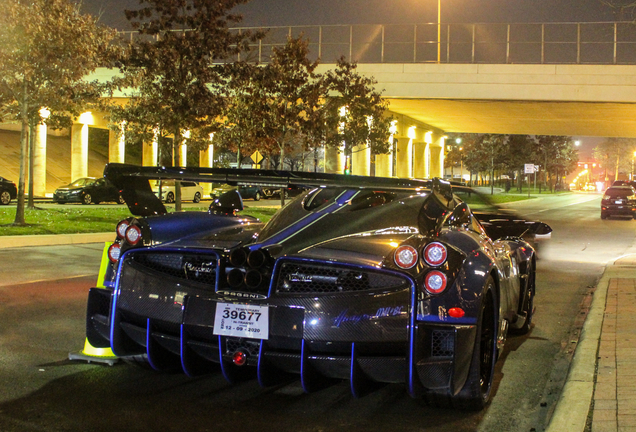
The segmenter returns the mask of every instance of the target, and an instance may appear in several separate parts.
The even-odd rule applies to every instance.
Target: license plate
[[[220,302],[216,304],[216,310],[213,334],[217,335],[241,337],[267,340],[269,336],[269,308],[264,306],[229,303],[222,303]]]
[[[615,204],[622,204],[623,203],[622,200],[617,200],[616,199]]]

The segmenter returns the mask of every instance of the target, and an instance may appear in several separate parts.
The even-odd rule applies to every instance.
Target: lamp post
[[[439,64],[441,61],[441,0],[438,0],[438,8],[437,6],[438,16],[437,37],[437,63]]]

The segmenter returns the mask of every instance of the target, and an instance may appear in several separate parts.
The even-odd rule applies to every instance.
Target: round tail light
[[[425,278],[424,284],[427,291],[432,294],[438,294],[445,290],[447,283],[447,279],[445,274],[439,271],[435,270],[428,273]]]
[[[116,229],[117,238],[121,239],[125,238],[126,229],[127,229],[129,225],[129,221],[127,220],[122,220],[117,224]]]
[[[440,266],[446,261],[447,257],[447,250],[445,246],[441,243],[437,242],[432,242],[427,245],[424,249],[424,254],[423,252],[425,262],[431,266]]]
[[[132,245],[136,245],[141,239],[142,235],[141,230],[138,226],[134,225],[130,225],[126,230],[125,234],[125,238],[128,243]]]
[[[110,245],[107,252],[109,260],[113,263],[115,263],[119,260],[121,253],[121,247],[119,243],[112,243],[114,244]]]
[[[247,360],[247,354],[241,351],[238,351],[233,354],[232,360],[234,364],[238,366],[242,366],[246,364]]]
[[[398,247],[395,251],[394,259],[397,266],[403,269],[409,269],[413,267],[417,262],[418,258],[418,254],[416,249],[411,246],[407,245],[403,245]]]

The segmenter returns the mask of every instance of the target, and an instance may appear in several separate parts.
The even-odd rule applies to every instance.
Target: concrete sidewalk
[[[7,248],[38,246],[67,245],[74,244],[97,243],[101,243],[114,240],[116,234],[114,232],[102,233],[70,234],[38,235],[4,236],[0,236],[0,249]]]
[[[636,432],[636,252],[619,258],[608,264],[595,290],[592,303],[579,340],[565,385],[546,431],[557,432]],[[114,232],[87,234],[8,236],[0,237],[0,248],[95,243],[101,243],[114,240]],[[585,429],[591,423],[591,429]]]
[[[608,264],[596,288],[591,306],[570,369],[567,380],[553,415],[546,431],[553,432],[571,431],[580,432],[586,431],[586,426],[591,424],[590,432],[636,432],[636,254],[629,254],[619,258]]]

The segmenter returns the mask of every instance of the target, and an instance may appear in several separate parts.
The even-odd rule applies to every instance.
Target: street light
[[[574,141],[575,146],[578,146],[576,147],[580,146],[581,143],[580,140],[575,140],[577,141]]]

